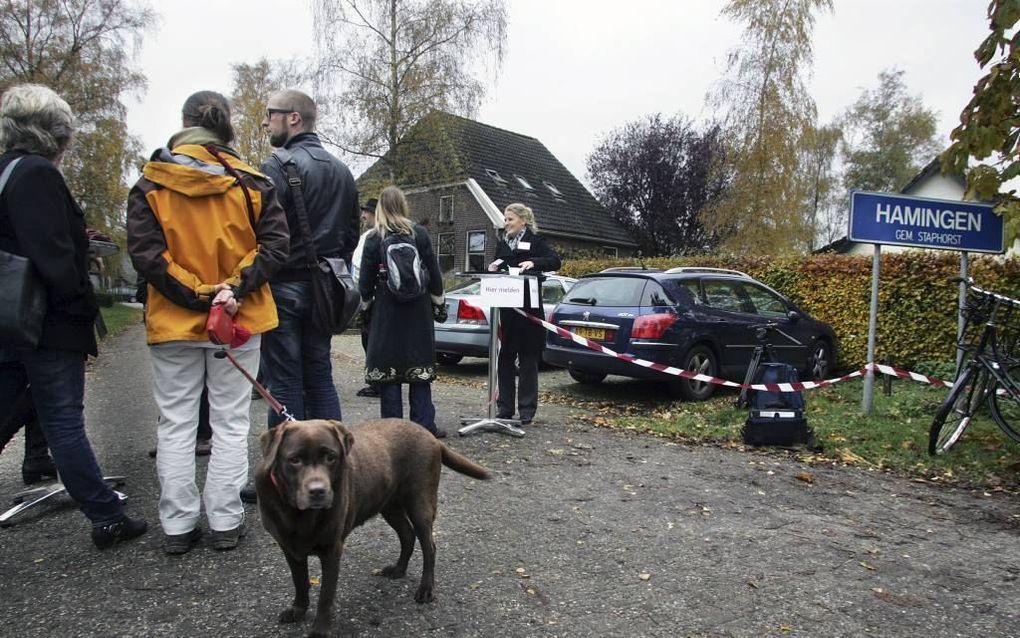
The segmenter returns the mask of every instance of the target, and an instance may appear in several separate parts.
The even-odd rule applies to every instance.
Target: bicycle
[[[1020,443],[1020,360],[1014,354],[1020,338],[1020,301],[976,286],[971,278],[950,280],[964,283],[967,291],[967,299],[961,312],[965,320],[965,326],[956,346],[965,353],[957,372],[957,377],[948,395],[937,411],[929,432],[929,455],[942,455],[958,441],[977,411],[986,403],[994,422],[1009,437]],[[984,324],[979,333],[972,328]]]

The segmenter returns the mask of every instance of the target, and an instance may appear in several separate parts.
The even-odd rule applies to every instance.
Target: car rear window
[[[655,281],[648,281],[645,286],[642,294],[641,307],[666,306],[673,306],[675,303],[660,284]]]
[[[582,279],[575,284],[564,298],[568,303],[583,304],[598,306],[639,306],[646,280],[638,278],[626,277],[601,277]]]

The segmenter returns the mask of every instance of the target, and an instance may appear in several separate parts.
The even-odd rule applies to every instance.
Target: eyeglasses
[[[266,118],[271,119],[274,114],[288,114],[294,112],[293,109],[268,108],[267,108],[266,111]]]

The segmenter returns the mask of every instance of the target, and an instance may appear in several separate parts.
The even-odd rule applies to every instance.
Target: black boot
[[[44,435],[38,421],[32,419],[25,424],[25,455],[22,467],[23,482],[27,485],[38,483],[47,480],[53,480],[57,478],[57,472],[52,459],[49,454],[48,446]]]
[[[25,459],[22,466],[22,475],[24,484],[29,485],[42,482],[48,480],[55,480],[57,477],[57,470],[51,458],[47,456],[39,458]]]

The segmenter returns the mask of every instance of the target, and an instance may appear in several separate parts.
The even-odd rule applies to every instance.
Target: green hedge
[[[729,268],[744,272],[776,289],[812,315],[834,327],[839,343],[839,366],[844,370],[860,368],[866,361],[872,262],[872,257],[828,254],[802,257],[694,257],[645,259],[642,264],[650,268],[689,266]],[[959,275],[959,255],[954,252],[910,252],[882,255],[876,350],[878,360],[890,359],[896,366],[910,368],[919,364],[952,361],[955,357],[957,285],[949,283],[949,279]],[[977,285],[1020,298],[1020,260],[980,256],[971,256],[969,271]],[[598,271],[608,267],[638,265],[634,258],[609,260],[573,260],[564,262],[558,274],[574,276]]]

